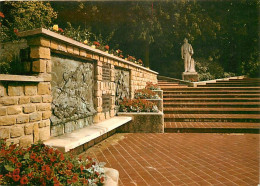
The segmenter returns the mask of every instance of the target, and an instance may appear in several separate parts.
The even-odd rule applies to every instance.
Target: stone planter
[[[150,101],[154,103],[156,104],[154,105],[158,105],[157,106],[159,110],[159,111],[163,112],[163,99],[147,99],[145,100]]]
[[[162,99],[163,99],[163,90],[152,90],[152,91],[157,93],[158,96]]]
[[[104,186],[118,186],[119,174],[119,172],[115,169],[105,167],[105,169],[104,167],[106,177],[105,181]]]
[[[162,112],[161,111],[157,113],[149,112],[141,112],[137,113],[133,112],[117,112],[118,116],[128,116],[132,117],[132,120],[126,124],[122,126],[117,129],[117,132],[121,132],[140,133],[163,133],[164,131],[164,116]]]

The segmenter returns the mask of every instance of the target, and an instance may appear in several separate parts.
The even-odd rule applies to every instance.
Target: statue
[[[191,71],[195,72],[194,60],[192,60],[191,56],[192,56],[194,52],[193,53],[193,49],[191,45],[192,44],[189,44],[187,39],[185,37],[184,42],[183,46],[182,44],[181,51],[182,59],[184,59],[184,62],[185,72],[193,72]],[[192,63],[194,64],[191,64]]]

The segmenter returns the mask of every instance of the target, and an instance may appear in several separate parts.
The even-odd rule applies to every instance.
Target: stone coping
[[[87,127],[74,131],[71,133],[67,133],[61,136],[53,137],[46,141],[44,141],[44,144],[52,147],[57,148],[63,152],[67,152],[75,148],[88,142],[101,136],[106,133],[107,133],[132,120],[132,118],[130,117],[114,117],[96,124],[91,125]]]
[[[54,32],[46,29],[44,28],[39,28],[37,29],[31,30],[18,33],[18,36],[23,37],[25,37],[37,35],[45,35],[52,38],[56,39],[74,46],[76,46],[92,52],[109,58],[125,63],[129,65],[134,66],[155,74],[158,74],[158,72],[156,72],[147,68],[136,64],[123,59],[112,55],[97,49],[95,49],[89,46],[79,42],[67,37]]]
[[[31,82],[44,82],[45,80],[45,78],[43,77],[35,76],[19,75],[2,74],[1,74],[0,75],[0,81],[16,81]]]

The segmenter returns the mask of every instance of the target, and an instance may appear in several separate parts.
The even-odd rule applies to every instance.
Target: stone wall
[[[133,98],[135,89],[143,89],[148,81],[157,83],[157,73],[149,69],[93,48],[61,35],[45,29],[40,28],[35,30],[19,33],[19,36],[27,40],[28,49],[30,56],[28,60],[24,61],[25,66],[29,66],[29,72],[35,76],[21,76],[17,77],[0,75],[0,134],[0,138],[8,138],[9,142],[13,141],[25,146],[38,140],[47,140],[50,136],[50,130],[53,137],[63,133],[72,131],[90,124],[93,122],[99,122],[109,118],[115,116],[115,108],[117,83],[116,76],[117,68],[126,74],[128,80],[125,84],[124,91],[127,90],[124,94]],[[65,123],[68,122],[74,122],[66,128],[58,129],[54,129],[57,123]],[[63,65],[60,65],[57,55],[63,56]],[[71,86],[67,86],[70,82]],[[68,113],[65,112],[68,108]],[[64,131],[61,133],[58,130]]]

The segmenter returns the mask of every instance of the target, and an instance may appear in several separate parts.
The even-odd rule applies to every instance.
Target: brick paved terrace
[[[120,175],[119,185],[124,186],[136,185],[140,186],[147,185],[229,185],[257,185],[259,182],[259,134],[206,134],[184,133],[145,134],[135,133],[137,134],[116,134],[86,151],[84,154],[95,158],[100,161],[108,163],[105,166],[114,168],[118,170]]]

